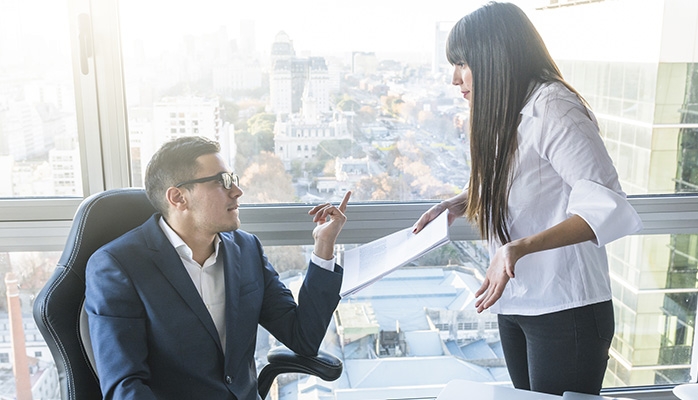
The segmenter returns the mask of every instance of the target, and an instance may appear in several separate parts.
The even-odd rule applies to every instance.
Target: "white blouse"
[[[579,215],[589,224],[596,236],[596,240],[530,254],[520,259],[515,266],[516,277],[508,282],[501,297],[490,309],[493,313],[527,315],[538,315],[610,300],[611,290],[605,244],[624,236],[639,231],[642,227],[639,216],[627,201],[619,183],[617,173],[600,136],[597,122],[591,111],[586,108],[573,93],[560,83],[548,83],[538,85],[521,111],[521,121],[518,128],[518,151],[509,199],[509,218],[507,222],[512,240],[536,234],[561,222],[574,214]],[[491,239],[489,251],[492,257],[501,243]]]

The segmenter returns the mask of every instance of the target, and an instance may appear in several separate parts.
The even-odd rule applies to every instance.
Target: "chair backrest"
[[[128,188],[110,190],[90,196],[83,201],[76,212],[62,255],[54,272],[36,298],[33,310],[34,318],[52,354],[58,371],[62,400],[101,400],[101,394],[97,375],[90,361],[91,353],[91,344],[83,342],[83,335],[86,330],[82,311],[85,291],[85,268],[88,259],[98,248],[146,221],[155,211],[142,189]]]

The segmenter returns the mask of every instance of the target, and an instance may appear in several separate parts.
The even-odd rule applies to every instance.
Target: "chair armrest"
[[[343,369],[343,365],[340,359],[330,353],[320,350],[316,356],[307,356],[299,355],[284,346],[279,346],[271,349],[267,355],[268,363],[260,372],[258,378],[258,385],[260,396],[265,398],[274,380],[279,374],[288,373],[302,373],[316,376],[326,381],[334,381],[340,377]]]

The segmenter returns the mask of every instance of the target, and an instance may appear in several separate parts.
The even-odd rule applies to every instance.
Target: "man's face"
[[[238,200],[243,192],[238,186],[234,185],[230,189],[226,189],[219,179],[207,182],[197,183],[184,190],[184,195],[187,199],[187,207],[185,212],[188,229],[208,235],[235,230],[240,226]],[[193,179],[208,177],[224,172],[231,172],[219,153],[198,156],[199,169]]]

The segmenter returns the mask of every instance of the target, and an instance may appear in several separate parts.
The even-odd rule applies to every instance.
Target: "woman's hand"
[[[455,219],[463,215],[465,210],[465,201],[467,194],[467,190],[464,190],[462,193],[450,199],[441,202],[433,206],[428,210],[422,214],[418,220],[414,225],[413,232],[415,234],[422,230],[427,224],[439,216],[444,210],[449,210],[448,221],[449,227],[455,220]]]
[[[474,295],[479,298],[475,304],[478,314],[492,306],[501,296],[509,280],[515,278],[515,267],[516,263],[521,257],[517,242],[510,242],[499,248],[495,254],[490,264],[482,285]]]

